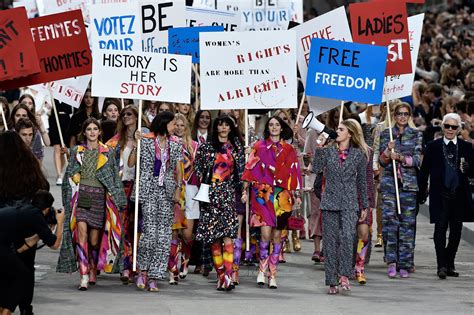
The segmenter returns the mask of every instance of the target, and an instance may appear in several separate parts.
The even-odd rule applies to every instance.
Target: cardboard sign
[[[190,104],[191,84],[191,56],[185,56],[166,54],[123,52],[99,50],[93,52],[94,61],[93,66],[92,95],[97,96],[138,99],[183,103]]]
[[[4,10],[0,11],[0,81],[16,78],[39,72],[40,70],[38,59],[35,46],[30,30],[29,23],[25,7],[20,7],[14,9]]]
[[[20,0],[22,1],[17,1],[13,2],[13,7],[16,8],[21,7],[25,7],[27,11],[27,14],[28,18],[34,18],[38,16],[39,14],[38,6],[37,5],[36,0]]]
[[[186,24],[188,27],[205,26],[222,26],[224,29],[224,31],[239,31],[241,22],[239,14],[231,12],[224,11],[220,11],[209,9],[205,9],[186,6]]]
[[[185,0],[174,1],[172,0],[141,0],[139,3],[139,9],[141,20],[141,32],[142,48],[144,52],[167,53],[168,51],[168,30],[175,27],[186,27],[186,19]]]
[[[174,54],[184,55],[188,55],[192,56],[192,63],[200,63],[199,46],[199,34],[202,32],[221,32],[224,30],[223,26],[203,26],[201,27],[177,28],[173,28],[168,31],[168,38],[169,42],[168,47],[169,53]]]
[[[349,43],[331,40],[320,39],[314,38],[312,42],[306,89],[306,94],[321,97],[342,99],[348,101],[352,101],[372,103],[380,103],[382,98],[387,51],[387,47],[353,43]]]
[[[71,106],[77,108],[79,108],[83,97],[91,79],[91,75],[86,75],[52,82],[51,83],[51,89],[54,98]],[[49,83],[47,83],[29,86],[31,89],[36,91],[41,94],[50,95]]]
[[[88,7],[90,3],[90,0],[53,0],[55,1],[47,0],[43,1],[42,15],[47,15],[77,10],[81,10],[85,23],[89,23],[89,12]]]
[[[388,47],[388,54],[386,76],[411,73],[412,69],[410,54],[410,45],[408,37],[407,10],[405,2],[393,2],[377,2],[355,3],[349,5],[353,40],[358,43],[371,44]]]
[[[241,23],[241,29],[247,31],[286,30],[290,21],[294,21],[299,23],[303,23],[303,4],[302,0],[246,0],[238,2],[238,7],[241,13],[242,22]]]
[[[96,4],[90,6],[91,30],[92,51],[104,49],[123,51],[141,51],[140,26],[138,7],[135,3],[122,3],[118,4]]]
[[[90,74],[92,70],[92,59],[81,11],[76,10],[67,12],[35,18],[30,21],[31,33],[33,37],[40,62],[41,72],[27,77],[9,81],[6,86],[11,89],[12,88],[59,80],[83,75]]]
[[[383,101],[386,101],[404,97],[412,94],[412,91],[415,74],[417,58],[419,49],[423,25],[424,14],[417,14],[419,15],[412,16],[408,18],[408,25],[410,40],[411,57],[412,67],[412,73],[408,74],[389,76],[385,78],[385,84],[384,88]]]
[[[296,54],[295,31],[272,31],[270,32],[228,32],[200,33],[200,43],[201,65],[200,69],[201,87],[201,109],[230,109],[295,108],[297,104]]]
[[[311,45],[311,40],[314,38],[352,42],[352,37],[346,15],[344,6],[340,7],[295,27],[297,38],[297,60],[299,70],[303,84],[306,88],[306,82]],[[313,96],[307,96],[308,104],[311,110],[316,115],[330,110],[340,105],[340,101],[336,99],[321,98]]]

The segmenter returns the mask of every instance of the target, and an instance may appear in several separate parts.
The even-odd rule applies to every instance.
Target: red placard
[[[358,43],[371,44],[388,47],[388,52],[386,72],[386,76],[391,75],[407,74],[412,72],[409,37],[408,34],[407,11],[405,2],[367,2],[363,3],[349,4],[353,41]]]
[[[89,74],[92,72],[92,59],[81,10],[70,11],[41,17],[30,20],[31,35],[33,36],[41,68],[41,72],[27,77],[0,83],[1,89],[8,89],[59,80]]]
[[[26,10],[23,6],[18,8],[0,11],[0,81],[12,79],[40,72],[40,68],[34,42],[31,35],[29,23]]]

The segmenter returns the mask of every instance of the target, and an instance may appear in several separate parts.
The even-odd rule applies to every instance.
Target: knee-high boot
[[[237,238],[234,242],[233,261],[233,266],[232,281],[234,285],[238,285],[239,283],[239,277],[238,279],[239,273],[240,263],[242,252],[242,245],[243,241],[241,238]]]
[[[76,244],[77,258],[79,265],[79,272],[81,277],[79,289],[82,290],[87,290],[88,286],[89,278],[89,261],[88,256],[89,258],[88,247],[88,242],[84,242],[84,243],[79,242]]]
[[[169,279],[170,284],[177,284],[178,276],[178,243],[179,243],[177,239],[172,239],[171,242],[170,249],[170,253],[168,261],[168,266],[170,281]]]
[[[187,240],[182,240],[181,245],[181,264],[179,276],[182,280],[183,279],[187,276],[188,272],[188,266],[191,254],[191,251],[193,242],[192,240],[186,241]]]
[[[279,261],[279,256],[282,248],[282,244],[281,242],[279,243],[273,243],[273,250],[269,260],[269,276],[268,274],[269,282],[269,287],[272,288],[276,288],[276,279],[277,269]]]
[[[224,245],[224,251],[223,255],[224,267],[225,274],[224,283],[224,288],[228,290],[232,290],[234,286],[232,282],[233,265],[234,259],[234,244],[232,243],[228,243]]]
[[[357,245],[356,258],[356,263],[355,267],[356,271],[356,277],[357,281],[361,284],[365,284],[366,283],[365,272],[364,274],[365,258],[367,253],[369,241],[367,240],[358,239]]]
[[[217,284],[217,290],[223,290],[224,280],[225,275],[224,271],[222,251],[222,247],[221,243],[217,242],[219,243],[213,243],[211,246],[211,252],[212,258],[217,274],[218,281]]]
[[[259,272],[257,278],[257,284],[262,285],[266,284],[265,283],[265,276],[267,271],[269,258],[269,246],[270,242],[268,241],[260,241],[259,246]]]
[[[99,249],[95,248],[92,245],[91,248],[89,258],[89,264],[90,268],[89,275],[89,284],[94,285],[96,284],[97,280],[97,267],[99,255]]]

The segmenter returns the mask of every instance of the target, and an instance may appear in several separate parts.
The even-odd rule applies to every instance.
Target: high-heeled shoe
[[[383,241],[382,234],[378,234],[377,236],[377,240],[374,246],[375,247],[383,247]]]
[[[295,231],[292,232],[292,237],[293,249],[296,253],[297,252],[301,251],[301,243],[298,237],[297,236],[297,232]]]

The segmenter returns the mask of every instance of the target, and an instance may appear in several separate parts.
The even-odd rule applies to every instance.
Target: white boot
[[[88,275],[82,275],[81,278],[80,283],[79,290],[84,291],[88,289],[89,277]]]
[[[257,284],[261,286],[265,284],[265,278],[266,280],[265,273],[261,271],[258,272],[257,280]]]

